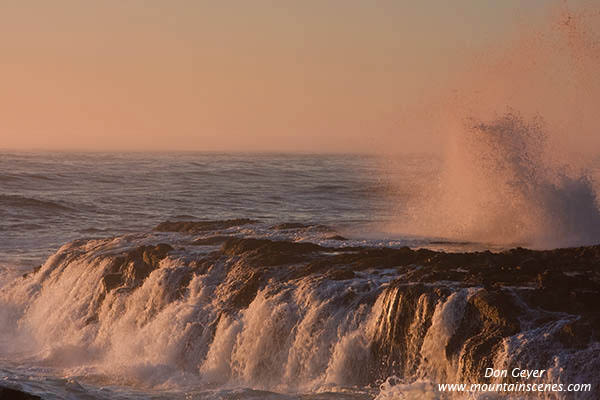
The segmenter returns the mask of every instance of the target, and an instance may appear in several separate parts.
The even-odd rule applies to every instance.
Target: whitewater
[[[50,399],[176,398],[221,399],[352,399],[445,398],[435,384],[479,381],[483,368],[548,368],[544,382],[591,383],[596,390],[599,349],[594,321],[600,253],[597,246],[548,251],[510,250],[506,243],[456,239],[449,235],[401,234],[383,229],[403,201],[412,208],[409,189],[424,188],[439,177],[445,161],[422,154],[383,162],[376,157],[347,155],[211,154],[94,154],[2,153],[2,202],[0,368],[3,384]],[[578,196],[583,192],[578,185],[559,185],[549,196]],[[593,192],[599,164],[592,159],[582,184]],[[584,230],[582,245],[588,245],[594,230]],[[406,187],[398,186],[398,176],[404,176]],[[585,189],[581,201],[591,200]],[[559,392],[546,398],[563,398]]]

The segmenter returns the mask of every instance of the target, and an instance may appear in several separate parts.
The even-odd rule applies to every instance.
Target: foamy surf
[[[111,387],[114,393],[142,391],[150,396],[190,396],[194,398],[443,398],[456,396],[436,390],[438,382],[480,382],[487,366],[533,368],[542,361],[549,372],[542,382],[587,381],[598,390],[597,371],[600,353],[593,315],[599,290],[594,265],[600,257],[597,247],[540,252],[519,249],[498,253],[445,253],[401,247],[366,247],[327,238],[334,233],[322,226],[291,224],[266,225],[247,219],[222,221],[176,222],[157,225],[156,231],[104,239],[80,240],[65,245],[38,270],[17,279],[2,289],[2,357],[52,375],[64,377],[64,385],[78,385],[92,397],[98,385]],[[24,380],[7,367],[4,381],[27,388]],[[298,239],[312,230],[314,240]],[[32,392],[47,390],[44,383]],[[593,398],[593,391],[579,398]]]

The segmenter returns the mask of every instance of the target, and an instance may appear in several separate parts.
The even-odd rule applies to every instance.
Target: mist
[[[402,200],[404,211],[386,228],[393,231],[420,236],[438,236],[446,240],[471,241],[540,248],[594,244],[600,239],[600,217],[598,193],[600,175],[596,169],[600,146],[600,118],[596,110],[600,100],[600,42],[597,30],[600,14],[596,8],[575,10],[563,4],[554,8],[545,21],[521,27],[519,36],[488,48],[465,65],[465,69],[455,83],[455,89],[438,97],[438,111],[414,130],[436,132],[442,149],[438,171],[426,177],[421,176],[408,197]],[[395,182],[401,191],[407,182]]]

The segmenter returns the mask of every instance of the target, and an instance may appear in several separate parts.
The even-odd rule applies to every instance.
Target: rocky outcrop
[[[0,400],[42,400],[42,398],[36,395],[31,394],[20,390],[4,386],[0,386]]]
[[[558,359],[576,373],[587,370],[600,337],[600,246],[538,251],[518,248],[502,252],[449,253],[411,248],[326,247],[314,243],[235,236],[227,232],[205,232],[208,226],[224,227],[245,224],[248,220],[224,221],[161,224],[161,229],[185,234],[169,236],[178,246],[162,243],[115,250],[111,240],[92,257],[82,241],[82,252],[70,250],[66,263],[86,257],[87,264],[74,262],[68,274],[78,274],[82,265],[103,269],[100,284],[95,280],[90,286],[93,298],[80,306],[87,324],[103,324],[98,311],[131,296],[151,277],[153,281],[139,293],[146,295],[140,324],[150,320],[175,301],[183,299],[185,304],[173,308],[189,310],[176,318],[189,318],[190,333],[182,348],[194,348],[200,356],[217,333],[217,328],[234,322],[235,333],[241,335],[250,324],[252,330],[244,340],[251,341],[265,318],[265,328],[275,341],[302,332],[298,342],[280,343],[276,354],[288,356],[291,345],[299,362],[292,367],[313,379],[329,367],[340,373],[348,369],[342,356],[357,351],[348,365],[360,364],[355,375],[347,380],[353,384],[377,385],[390,376],[408,380],[425,379],[442,381],[451,376],[463,382],[484,382],[481,371],[498,363],[504,366],[520,366],[535,361],[549,367]],[[339,365],[329,365],[330,351],[337,351]],[[314,349],[320,361],[304,359]],[[273,365],[284,362],[276,358],[266,360]],[[44,272],[34,272],[24,279],[31,279]],[[51,275],[50,262],[42,270]],[[198,358],[188,362],[197,369]],[[304,371],[304,366],[310,364],[314,370]]]
[[[202,246],[220,245],[230,238],[230,236],[220,235],[214,235],[216,236],[211,236],[203,238],[199,238],[193,241],[192,244]]]
[[[396,282],[384,291],[381,312],[377,319],[374,336],[371,347],[373,358],[376,366],[372,380],[385,379],[390,376],[413,376],[421,363],[421,348],[426,334],[431,324],[436,305],[452,292],[446,288],[437,288],[421,284],[413,285],[407,285],[400,282]]]
[[[104,272],[100,286],[96,291],[95,295],[88,309],[88,315],[86,319],[86,324],[96,322],[98,318],[98,311],[108,292],[115,290],[126,290],[130,291],[142,285],[143,281],[149,276],[151,272],[159,268],[160,263],[168,254],[174,248],[168,244],[160,243],[154,246],[141,246],[128,251],[122,254],[110,256],[110,263]]]
[[[271,266],[295,263],[305,260],[310,256],[317,252],[325,250],[325,248],[312,243],[303,243],[284,241],[275,241],[264,239],[242,238],[236,238],[232,237],[223,244],[221,251],[228,256],[244,256],[245,261],[253,265]]]
[[[170,232],[193,233],[221,230],[244,225],[253,224],[257,222],[257,221],[245,218],[241,218],[239,219],[221,220],[199,221],[167,221],[159,224],[159,225],[153,229],[160,232]]]
[[[308,229],[319,232],[333,232],[333,229],[327,226],[319,224],[308,224],[292,222],[287,222],[285,223],[281,223],[270,226],[269,229],[274,230],[296,230],[300,229],[304,230],[308,230]]]
[[[447,359],[460,358],[458,363],[461,367],[460,375],[474,381],[481,377],[481,372],[488,366],[493,365],[493,357],[499,351],[498,347],[504,339],[520,332],[519,316],[524,314],[525,310],[520,309],[507,291],[500,290],[489,291],[484,289],[479,291],[468,300],[465,311],[457,330],[450,339],[446,348],[446,355]]]
[[[148,275],[153,271],[158,268],[160,261],[166,257],[169,252],[174,248],[167,244],[161,243],[154,246],[141,246],[116,257],[112,259],[111,264],[103,278],[103,284],[106,292],[121,286],[126,286],[131,288],[139,286]]]

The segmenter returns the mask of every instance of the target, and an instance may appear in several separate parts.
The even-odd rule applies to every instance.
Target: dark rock
[[[239,238],[230,238],[222,245],[222,251],[225,255],[232,256],[244,256],[246,261],[254,265],[271,266],[298,262],[315,253],[325,249],[321,246],[311,243],[301,243],[285,241],[273,241],[265,239]]]
[[[542,273],[537,275],[536,281],[538,289],[549,289],[562,291],[570,289],[569,283],[572,283],[570,278],[564,274],[560,271],[552,270],[547,270]]]
[[[407,247],[403,248],[397,249],[382,248],[384,249],[360,248],[354,248],[334,249],[338,254],[328,256],[320,257],[306,266],[307,272],[313,273],[326,271],[331,267],[337,265],[343,265],[350,266],[353,270],[358,271],[373,268],[379,268],[384,269],[399,266],[415,264],[422,258],[419,251],[414,251]]]
[[[354,279],[356,276],[354,272],[353,271],[349,269],[344,268],[342,269],[333,269],[326,274],[326,278],[333,280],[347,280]]]
[[[557,338],[565,347],[581,349],[586,348],[592,337],[593,329],[589,322],[583,319],[579,319],[565,324],[561,328],[557,333]]]
[[[585,315],[597,313],[597,305],[600,301],[600,284],[594,278],[594,271],[584,272],[577,276],[569,276],[559,270],[551,269],[547,269],[542,273],[538,274],[535,279],[536,290],[525,295],[526,299],[532,306],[551,311],[565,312]],[[568,271],[571,268],[564,268]]]
[[[391,375],[404,376],[411,376],[418,368],[420,364],[420,350],[427,331],[431,324],[431,319],[435,310],[435,304],[441,299],[445,298],[450,294],[450,290],[421,285],[406,285],[395,283],[385,290],[381,313],[377,320],[374,339],[372,343],[371,352],[376,361],[377,369],[373,378],[378,379],[384,379]],[[424,324],[414,325],[416,319],[422,320]]]
[[[42,400],[42,398],[36,395],[31,394],[23,391],[11,388],[4,386],[0,386],[0,400]]]
[[[348,240],[348,239],[340,235],[334,235],[332,236],[326,237],[327,240],[346,241]]]
[[[40,265],[36,267],[31,271],[23,274],[22,277],[25,278],[31,275],[33,275],[39,271],[42,267],[42,265]]]
[[[104,286],[104,290],[107,292],[110,291],[115,288],[120,286],[123,282],[123,278],[121,274],[119,273],[113,273],[109,274],[103,275],[102,282]]]
[[[253,272],[245,279],[237,282],[238,290],[234,291],[234,295],[230,299],[231,303],[236,310],[247,308],[254,299],[260,287],[261,283],[261,273]]]
[[[212,236],[204,238],[200,238],[193,241],[192,244],[197,245],[219,245],[223,243],[228,239],[230,238],[230,236],[218,235],[216,236]]]
[[[475,380],[485,367],[493,364],[492,358],[496,352],[496,348],[504,338],[514,335],[520,331],[518,317],[523,311],[517,306],[509,293],[500,290],[490,291],[485,289],[478,292],[469,299],[462,319],[456,331],[450,339],[446,348],[446,357],[450,359],[456,357],[461,357],[462,374]]]
[[[304,229],[310,229],[314,231],[321,232],[330,232],[334,230],[327,226],[319,224],[307,224],[291,222],[286,223],[282,223],[273,225],[268,229],[277,230],[281,230]]]
[[[271,226],[269,229],[276,230],[300,229],[309,227],[311,225],[301,223],[297,223],[290,222],[286,223],[282,223]]]
[[[199,221],[167,221],[159,224],[159,225],[153,229],[160,232],[171,232],[194,233],[219,230],[256,223],[257,221],[245,218],[241,218],[239,219],[221,220]]]
[[[155,246],[141,246],[113,259],[113,260],[107,272],[103,278],[103,282],[106,292],[121,286],[138,287],[151,272],[158,268],[160,261],[166,257],[169,252],[173,250],[172,246],[162,243]]]

